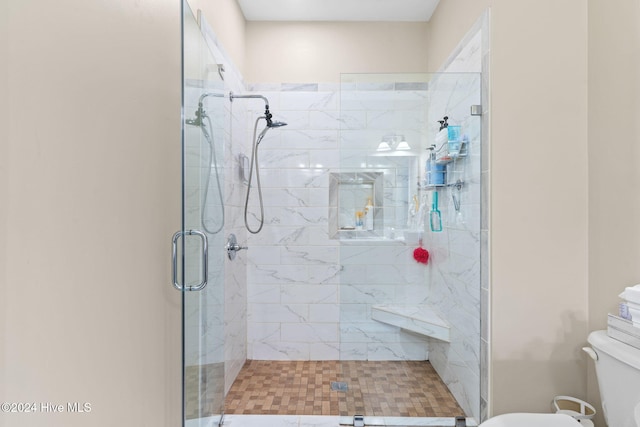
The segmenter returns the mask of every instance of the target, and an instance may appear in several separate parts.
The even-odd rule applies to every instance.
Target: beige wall
[[[180,39],[179,2],[167,0],[56,1],[12,0],[8,2],[9,55],[2,55],[9,68],[9,90],[5,93],[11,106],[8,142],[2,144],[2,158],[10,164],[2,180],[9,179],[8,192],[0,186],[3,213],[0,231],[9,226],[2,240],[9,249],[2,256],[3,313],[8,326],[1,331],[5,359],[0,372],[0,381],[6,389],[6,402],[91,402],[93,411],[83,414],[4,414],[0,418],[12,427],[180,425],[180,335],[179,294],[171,289],[168,253],[171,233],[179,227],[180,137]]]
[[[440,0],[440,2],[427,26],[427,33],[425,55],[427,62],[428,70],[431,72],[439,71],[441,67],[449,57],[463,37],[476,22],[481,15],[489,6],[491,2],[490,0]]]
[[[563,394],[586,398],[586,360],[580,351],[588,332],[588,277],[587,84],[587,6],[580,0],[560,2],[531,0],[515,2],[506,0],[483,1],[443,0],[430,25],[428,53],[442,62],[485,7],[491,6],[491,203],[490,207],[491,293],[491,340],[490,413],[494,415],[514,411],[549,411],[552,396]],[[434,61],[429,67],[438,69],[439,63]]]
[[[216,34],[220,41],[238,69],[243,73],[245,66],[245,28],[246,22],[236,0],[187,0],[195,16],[197,16],[198,9],[200,9],[211,27],[215,28]]]
[[[8,186],[7,161],[8,108],[9,104],[6,96],[0,96],[0,220],[0,402],[6,402],[4,374],[7,368],[5,364],[5,346],[4,339],[7,323],[6,314],[6,298],[5,291],[7,282],[6,271],[6,255],[7,241],[6,237],[7,225],[7,198]],[[8,58],[8,2],[0,2],[0,58]],[[8,94],[8,79],[6,62],[2,61],[0,65],[0,93]],[[4,419],[0,417],[0,427],[5,427]]]
[[[426,56],[415,53],[425,51],[427,36],[425,23],[317,22],[247,22],[245,81],[252,83],[273,83],[340,82],[340,73],[383,72],[428,72]]]
[[[534,0],[523,1],[495,0],[492,9],[491,83],[492,87],[491,160],[491,231],[492,311],[491,319],[492,361],[492,406],[494,414],[517,411],[548,411],[552,397],[563,393],[586,399],[586,360],[580,350],[587,336],[588,229],[587,130],[587,6],[582,0],[558,2]]]
[[[640,184],[640,82],[640,2],[636,0],[617,0],[605,3],[595,0],[590,0],[589,5],[589,180],[590,197],[589,210],[590,215],[589,240],[590,255],[589,272],[589,330],[606,329],[606,313],[615,311],[619,293],[627,286],[640,282],[640,199],[638,191]],[[600,400],[593,367],[590,362],[589,377],[589,401],[594,403]]]

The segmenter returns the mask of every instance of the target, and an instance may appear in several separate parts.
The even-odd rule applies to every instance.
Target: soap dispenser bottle
[[[374,227],[373,222],[373,205],[371,199],[369,197],[366,205],[365,208],[365,230],[373,230]]]

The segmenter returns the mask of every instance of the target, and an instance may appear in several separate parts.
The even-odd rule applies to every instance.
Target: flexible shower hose
[[[216,234],[223,229],[225,221],[225,213],[223,196],[220,181],[217,161],[214,144],[211,136],[203,126],[201,126],[202,132],[209,146],[209,158],[205,189],[203,200],[203,205],[201,211],[201,221],[203,229],[210,234]],[[211,171],[210,169],[212,162],[214,166],[221,209],[221,223],[219,227],[213,231],[208,228],[205,221],[205,216],[207,205],[207,198],[209,190]],[[209,129],[212,134],[212,124],[209,116],[205,114],[204,116],[207,120]]]
[[[264,223],[264,208],[259,174],[258,157],[258,145],[270,127],[266,127],[256,138],[258,123],[261,119],[267,119],[263,116],[259,116],[256,120],[254,127],[253,138],[253,143],[251,156],[249,176],[244,211],[244,218],[245,226],[250,233],[255,234],[259,233],[263,227]],[[255,165],[255,170],[257,187],[259,199],[260,210],[259,227],[256,229],[251,229],[248,223],[248,206],[251,189],[252,177],[254,169],[254,163]]]

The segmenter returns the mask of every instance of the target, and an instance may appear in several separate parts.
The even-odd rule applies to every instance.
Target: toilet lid
[[[577,427],[581,425],[578,421],[567,415],[563,414],[545,414],[523,413],[513,413],[496,416],[490,419],[479,425],[479,427]]]

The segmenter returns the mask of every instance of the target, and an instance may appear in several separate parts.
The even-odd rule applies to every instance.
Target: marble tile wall
[[[338,167],[338,86],[318,84],[304,85],[266,84],[250,86],[250,91],[268,97],[274,120],[285,121],[289,125],[268,131],[259,147],[258,158],[264,203],[265,224],[261,233],[247,237],[249,243],[247,272],[248,286],[248,358],[274,360],[334,360],[339,358],[339,268],[340,258],[338,242],[329,238],[328,231],[329,171]],[[251,133],[256,119],[264,113],[264,105],[258,100],[245,101],[248,111],[246,122]],[[256,197],[250,199],[250,223],[255,226],[255,217],[259,211]],[[264,121],[260,121],[259,130],[264,127]]]
[[[405,86],[400,90],[390,87],[369,86],[345,106],[344,100],[338,104],[340,94],[337,85],[253,85],[250,90],[268,97],[274,119],[289,122],[288,126],[270,131],[260,145],[259,160],[265,205],[265,226],[261,234],[249,236],[248,297],[249,304],[248,355],[251,359],[299,360],[344,359],[380,360],[424,360],[427,356],[426,339],[371,320],[371,304],[406,303],[427,298],[428,286],[423,282],[424,270],[411,257],[414,248],[392,239],[381,245],[368,243],[343,246],[328,235],[329,172],[364,169],[385,172],[385,229],[400,236],[406,227],[409,183],[415,181],[416,157],[382,157],[371,155],[384,134],[401,129],[407,139],[418,145],[424,137],[418,127],[424,127],[425,87]],[[249,124],[262,112],[262,105],[249,112]]]

